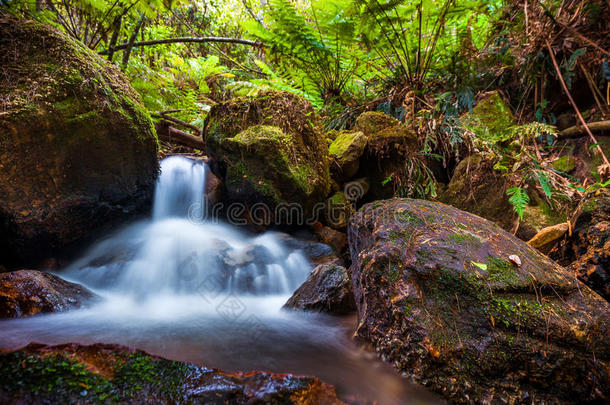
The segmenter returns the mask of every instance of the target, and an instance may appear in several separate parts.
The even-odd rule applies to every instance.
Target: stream
[[[315,376],[336,387],[340,398],[387,405],[444,403],[440,398],[399,375],[352,339],[357,320],[355,316],[342,317],[282,310],[283,305],[293,292],[307,277],[312,267],[302,253],[285,248],[279,237],[271,232],[260,235],[251,235],[229,225],[205,219],[205,179],[208,168],[204,163],[173,155],[162,161],[151,220],[137,222],[98,242],[78,260],[59,273],[62,278],[85,285],[101,297],[100,301],[86,309],[22,319],[0,321],[0,348],[15,349],[32,342],[51,344],[77,342],[82,344],[113,343],[135,347],[163,357],[231,371],[263,370]]]

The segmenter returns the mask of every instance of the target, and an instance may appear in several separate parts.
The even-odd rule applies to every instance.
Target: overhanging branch
[[[241,44],[256,47],[260,47],[264,46],[260,42],[251,40],[237,38],[223,37],[178,37],[176,38],[170,38],[166,39],[142,41],[133,43],[132,47],[138,47],[162,44],[179,43],[205,43],[209,42],[220,43],[228,43]],[[129,47],[130,43],[123,43],[112,47],[114,52],[125,49]],[[97,53],[101,55],[106,55],[111,51],[107,49]]]

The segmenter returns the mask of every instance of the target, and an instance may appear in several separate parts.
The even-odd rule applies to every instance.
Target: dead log
[[[203,151],[205,149],[205,145],[201,137],[193,135],[170,126],[170,123],[166,121],[161,121],[155,125],[157,133],[159,139],[164,141],[189,147]]]
[[[565,129],[560,132],[557,139],[572,138],[587,135],[586,128],[582,125],[576,125]],[[587,124],[589,128],[592,132],[606,131],[610,131],[610,120],[603,121],[593,122]]]

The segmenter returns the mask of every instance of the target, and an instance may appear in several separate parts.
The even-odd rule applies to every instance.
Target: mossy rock
[[[568,173],[572,172],[575,169],[576,165],[576,160],[571,156],[567,155],[559,158],[552,163],[553,168],[561,172]]]
[[[0,262],[25,264],[45,255],[57,254],[58,249],[92,235],[95,229],[136,213],[150,204],[158,170],[156,137],[151,119],[124,75],[115,67],[78,42],[54,28],[40,23],[1,16],[0,21],[0,63],[5,73],[0,79],[0,93],[5,101],[0,116],[0,244],[5,247],[0,252]]]
[[[371,185],[368,199],[382,199],[394,196],[395,185],[405,168],[406,161],[410,159],[420,159],[420,145],[416,132],[410,127],[382,112],[365,112],[357,118],[354,130],[363,132],[367,139],[367,145],[360,161],[359,175],[369,177]]]
[[[352,217],[348,230],[352,263],[350,268],[359,315],[358,336],[372,343],[377,351],[399,370],[457,403],[560,403],[603,402],[610,394],[610,343],[607,338],[610,331],[610,305],[565,269],[491,222],[447,205],[424,200],[394,199],[367,204]]]
[[[25,404],[54,403],[82,403],[86,404],[101,403],[147,403],[168,404],[172,403],[205,404],[287,404],[302,405],[319,403],[330,404],[344,404],[337,397],[334,388],[313,377],[255,371],[231,373],[187,363],[169,360],[117,345],[101,344],[88,345],[70,344],[51,346],[32,344],[17,351],[0,353],[0,402]]]
[[[515,226],[516,216],[506,194],[506,190],[512,186],[511,179],[493,169],[493,162],[482,154],[473,154],[460,161],[456,167],[453,175],[445,191],[439,195],[439,200],[463,210],[480,216],[496,223],[506,230],[510,230]]]
[[[354,131],[359,131],[364,133],[367,138],[385,129],[399,125],[400,121],[383,112],[373,111],[369,111],[361,114],[356,120],[354,127]]]
[[[244,130],[233,137],[224,139],[221,146],[226,166],[226,187],[229,200],[243,202],[250,207],[259,203],[264,203],[271,214],[270,221],[275,221],[276,217],[274,210],[279,204],[303,203],[304,212],[308,210],[312,201],[319,201],[328,188],[321,188],[321,183],[316,174],[313,164],[297,158],[296,147],[291,136],[285,133],[278,127],[263,125],[257,125]]]
[[[497,91],[494,91],[486,94],[484,98],[474,107],[472,113],[466,114],[462,119],[463,126],[472,131],[476,137],[482,140],[494,143],[507,141],[512,137],[511,128],[517,122],[510,108]]]
[[[321,131],[316,113],[307,101],[290,93],[275,91],[264,91],[253,97],[240,97],[214,106],[210,112],[206,126],[206,143],[209,155],[213,158],[212,168],[227,185],[228,199],[232,202],[244,202],[249,204],[263,201],[272,212],[282,203],[297,203],[302,205],[304,215],[317,203],[324,201],[330,190],[328,145]],[[281,216],[271,215],[273,222]]]
[[[329,154],[332,159],[330,171],[331,169],[332,178],[339,182],[351,179],[357,173],[359,166],[359,161],[365,150],[367,143],[367,139],[362,132],[352,132],[344,131],[339,133],[329,147]]]
[[[347,225],[354,211],[353,206],[344,193],[339,191],[333,194],[327,201],[325,215],[326,222],[331,228],[338,229],[344,229]]]

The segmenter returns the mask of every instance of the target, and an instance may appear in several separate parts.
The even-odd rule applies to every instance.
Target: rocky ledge
[[[8,404],[61,403],[189,403],[222,404],[234,403],[247,404],[344,404],[337,397],[334,388],[313,377],[268,373],[259,371],[230,373],[152,356],[144,352],[115,345],[96,344],[87,346],[72,344],[53,346],[32,344],[17,351],[0,353],[0,403]]]

